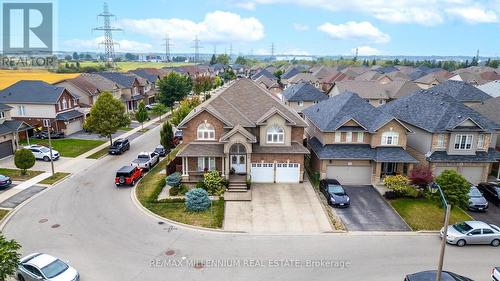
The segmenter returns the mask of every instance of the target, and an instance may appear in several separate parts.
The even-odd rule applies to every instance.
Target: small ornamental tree
[[[21,247],[15,240],[8,240],[0,233],[0,281],[5,281],[14,274],[18,266],[20,258],[18,251]]]
[[[204,184],[205,188],[209,194],[218,196],[222,195],[224,191],[223,184],[223,179],[219,172],[214,170],[215,171],[210,171],[204,174]]]
[[[433,180],[434,178],[432,172],[432,171],[429,167],[423,166],[416,166],[409,172],[408,179],[409,177],[411,183],[420,187],[425,187],[430,184]]]
[[[23,148],[16,151],[15,154],[14,158],[15,166],[21,170],[21,175],[26,175],[26,171],[34,166],[36,160],[32,152],[33,151],[31,151],[27,149]]]
[[[148,118],[148,114],[147,110],[143,101],[141,101],[138,106],[138,108],[136,112],[135,113],[135,117],[138,122],[141,123],[141,127],[143,130],[143,124]]]
[[[470,190],[470,183],[460,174],[453,170],[445,170],[435,180],[437,184],[439,184],[444,194],[447,201],[453,205],[457,205],[461,207],[466,208],[469,200],[468,194]]]
[[[186,208],[188,211],[199,212],[206,210],[210,207],[210,203],[211,203],[206,190],[199,188],[195,188],[187,192],[185,196],[186,196],[185,204]]]
[[[166,177],[166,182],[169,186],[174,187],[176,187],[180,185],[181,181],[181,174],[178,172],[176,172]]]
[[[170,149],[174,147],[173,138],[174,137],[173,132],[173,128],[172,124],[168,121],[167,121],[163,123],[160,133],[160,144],[164,146],[166,148],[170,148]]]

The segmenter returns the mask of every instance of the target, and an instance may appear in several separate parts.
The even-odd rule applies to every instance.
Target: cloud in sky
[[[328,34],[331,38],[340,40],[349,39],[357,40],[366,41],[377,43],[386,43],[390,41],[390,37],[388,34],[384,33],[367,21],[361,22],[350,21],[343,24],[333,24],[328,22],[320,25],[317,29]]]
[[[202,42],[209,43],[254,42],[264,38],[264,27],[262,23],[254,17],[250,17],[244,18],[237,14],[229,12],[219,11],[215,11],[206,14],[202,21],[197,22],[187,19],[170,18],[170,19],[151,18],[141,19],[123,19],[118,21],[118,25],[129,32],[148,36],[152,38],[162,38],[168,33],[170,37],[175,40],[186,41],[193,41],[196,35]]]
[[[491,10],[487,10],[480,7],[464,7],[462,8],[451,8],[446,10],[447,13],[453,16],[455,16],[466,21],[467,22],[472,24],[483,23],[493,23],[498,22],[498,18],[496,13]]]
[[[62,46],[64,50],[75,51],[104,51],[104,47],[98,44],[104,41],[104,37],[101,36],[96,38],[90,39],[74,39],[68,40],[63,42]],[[115,47],[115,51],[120,52],[149,52],[154,50],[152,44],[135,41],[129,40],[123,39],[125,40],[115,40],[116,43],[118,43]]]

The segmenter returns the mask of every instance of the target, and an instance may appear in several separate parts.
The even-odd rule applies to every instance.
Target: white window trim
[[[350,132],[346,132],[346,142],[352,142],[352,132],[348,131]]]
[[[388,145],[395,146],[399,144],[399,133],[392,131],[388,132],[384,132],[382,135],[381,142],[382,145]]]
[[[24,105],[20,105],[18,108],[18,112],[20,116],[26,116],[25,106]]]
[[[473,136],[472,134],[460,134],[455,136],[455,140],[454,147],[455,150],[472,150]],[[465,140],[465,142],[461,142],[464,140]],[[458,148],[457,146],[458,144]],[[462,146],[463,144],[463,148]]]
[[[364,132],[358,132],[357,135],[357,142],[360,143],[364,142]]]
[[[335,142],[339,142],[337,143],[341,142],[341,132],[335,132]]]
[[[198,157],[198,168],[197,166],[198,171],[204,171],[206,167],[208,171],[211,171],[216,169],[215,158],[216,157]],[[205,166],[208,162],[208,167]]]
[[[478,135],[478,139],[477,148],[480,149],[485,149],[485,136],[484,134],[480,134]]]
[[[441,134],[443,133],[439,134],[438,134],[437,138],[436,147],[439,148],[445,148],[445,134]]]
[[[213,126],[209,123],[205,123],[207,122],[200,124],[197,129],[197,140],[215,140],[215,130]]]
[[[302,101],[298,101],[298,105],[299,107],[303,107],[304,106],[304,102]]]
[[[6,118],[6,115],[4,111],[0,111],[0,119],[2,119]]]
[[[284,142],[284,130],[282,127],[276,126],[272,126],[268,128],[266,134],[267,143],[274,144],[283,144]]]
[[[66,98],[65,97],[62,101],[62,110],[64,110],[68,109],[68,103]]]

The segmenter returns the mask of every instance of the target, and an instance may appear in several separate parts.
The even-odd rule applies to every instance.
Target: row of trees
[[[199,76],[194,79],[193,84],[193,92],[197,95],[211,90],[220,87],[223,83],[222,79],[218,76],[213,77],[211,76]]]

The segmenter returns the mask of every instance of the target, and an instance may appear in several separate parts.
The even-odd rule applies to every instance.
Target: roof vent
[[[463,116],[459,115],[456,117],[460,118]]]
[[[317,107],[316,112],[319,112],[320,109],[318,108]]]

